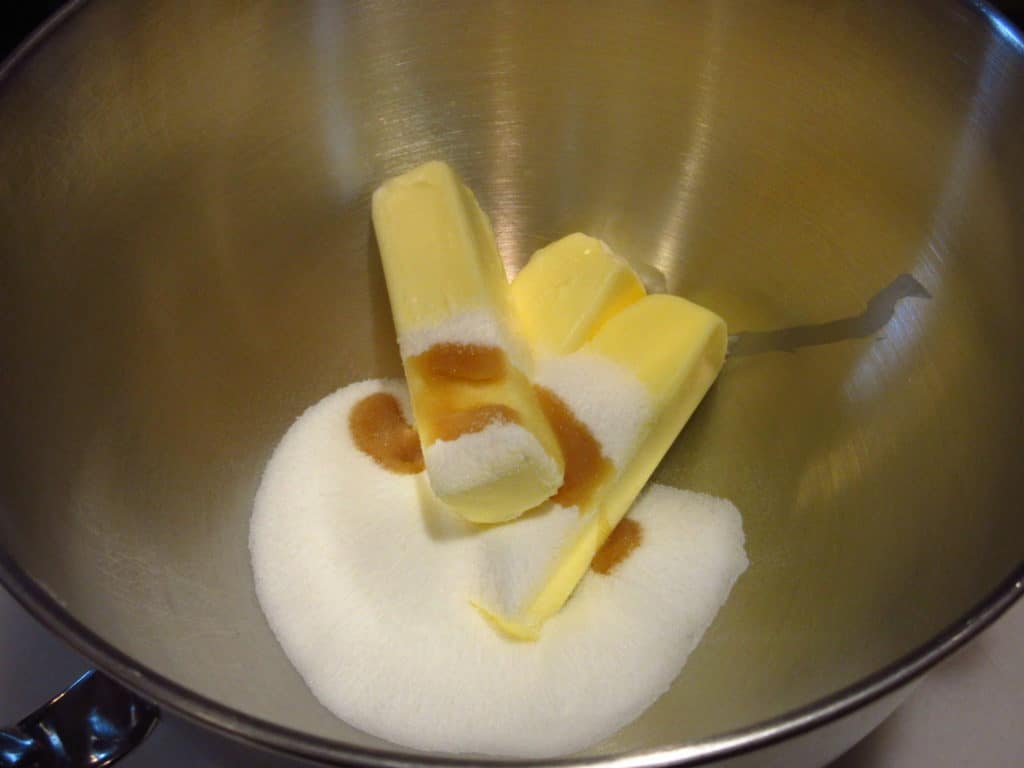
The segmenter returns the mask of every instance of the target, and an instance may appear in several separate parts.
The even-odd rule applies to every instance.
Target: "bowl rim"
[[[297,758],[332,764],[354,760],[374,768],[413,768],[417,766],[480,766],[488,768],[537,765],[535,760],[449,755],[367,748],[310,734],[249,715],[201,694],[162,675],[115,647],[70,614],[52,592],[22,569],[7,552],[0,547],[0,583],[30,615],[102,671],[129,689],[177,716],[235,740]],[[840,719],[909,684],[983,631],[1024,595],[1024,559],[1000,583],[960,617],[931,638],[870,675],[806,705],[749,726],[688,743],[641,751],[545,760],[545,764],[563,766],[607,766],[611,768],[637,768],[641,766],[696,765],[752,752],[796,737]],[[47,38],[90,0],[70,0],[53,14],[0,63],[0,89],[20,63],[44,43]],[[1024,55],[1024,34],[985,0],[950,0],[980,16],[985,25],[1020,55]]]

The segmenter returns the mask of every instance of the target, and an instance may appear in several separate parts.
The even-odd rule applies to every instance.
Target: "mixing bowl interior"
[[[1024,330],[1023,46],[968,4],[806,3],[255,3],[146,2],[86,3],[8,73],[0,91],[0,417],[0,547],[71,616],[148,668],[201,695],[277,724],[359,745],[382,744],[338,722],[316,703],[279,649],[254,602],[246,529],[260,473],[278,438],[304,408],[346,382],[401,372],[368,211],[369,194],[383,178],[429,158],[449,159],[489,211],[510,274],[542,244],[576,229],[600,236],[671,289],[722,314],[738,337],[721,378],[655,476],[662,482],[728,497],[743,511],[751,566],[671,691],[596,753],[693,741],[774,717],[854,683],[919,646],[968,611],[1022,561]]]

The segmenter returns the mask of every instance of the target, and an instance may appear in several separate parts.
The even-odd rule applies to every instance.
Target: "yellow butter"
[[[513,326],[508,284],[489,222],[475,198],[447,164],[432,161],[384,183],[372,196],[373,219],[393,316],[430,484],[436,495],[472,522],[499,522],[509,520],[549,498],[562,482],[563,462],[558,443],[542,413],[529,379],[531,364],[528,349]]]
[[[537,251],[513,281],[511,289],[512,302],[522,331],[535,356],[564,355],[580,347],[611,317],[645,295],[644,287],[638,277],[626,262],[612,253],[604,242],[582,233],[573,233]]]
[[[515,594],[493,594],[476,599],[473,604],[503,632],[520,639],[536,639],[543,623],[560,609],[589,568],[591,560],[634,501],[714,381],[725,360],[727,334],[725,322],[711,311],[673,295],[654,295],[636,301],[607,320],[587,343],[566,359],[566,365],[591,366],[597,361],[613,365],[640,384],[646,394],[644,418],[618,470],[596,491],[578,519],[558,540],[547,543],[551,553],[533,573],[519,575],[519,585],[524,579],[531,584],[525,590],[517,584]],[[523,311],[530,305],[524,296]]]

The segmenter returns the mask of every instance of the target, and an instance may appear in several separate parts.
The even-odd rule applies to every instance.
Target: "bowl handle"
[[[49,702],[22,720],[14,727],[0,730],[0,768],[96,768],[112,765],[144,741],[159,720],[159,709],[96,670],[90,670]]]

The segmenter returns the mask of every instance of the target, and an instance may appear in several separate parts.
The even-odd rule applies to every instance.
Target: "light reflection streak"
[[[313,41],[316,58],[317,89],[321,106],[321,121],[327,155],[327,168],[343,200],[359,193],[367,179],[367,174],[361,163],[361,154],[358,150],[353,117],[343,97],[347,88],[340,75],[344,66],[339,46],[343,38],[343,6],[330,2],[318,3],[312,16],[313,28]]]
[[[671,284],[685,262],[687,254],[686,245],[693,208],[694,196],[701,183],[709,150],[713,116],[720,72],[721,29],[723,25],[721,14],[726,5],[712,2],[709,7],[710,17],[708,24],[708,52],[698,77],[698,99],[691,143],[684,156],[675,196],[665,218],[665,224],[657,244],[653,260],[655,266]]]
[[[976,10],[983,15],[1000,38],[1019,52],[1024,53],[1024,38],[1021,34],[1000,12],[983,2],[974,2],[973,4]]]
[[[513,56],[514,47],[509,38],[515,32],[509,27],[510,19],[505,17],[505,24],[497,23],[493,25],[490,51],[493,61],[491,65],[494,78],[487,89],[490,111],[487,134],[488,183],[491,195],[489,214],[499,253],[508,276],[513,278],[526,255],[519,253],[519,236],[523,228],[516,204],[521,190],[516,187],[523,183],[520,177],[524,164],[521,132],[522,126],[518,116],[522,113],[517,101],[520,90],[519,83],[511,82],[519,67]],[[500,8],[499,19],[506,11]]]

